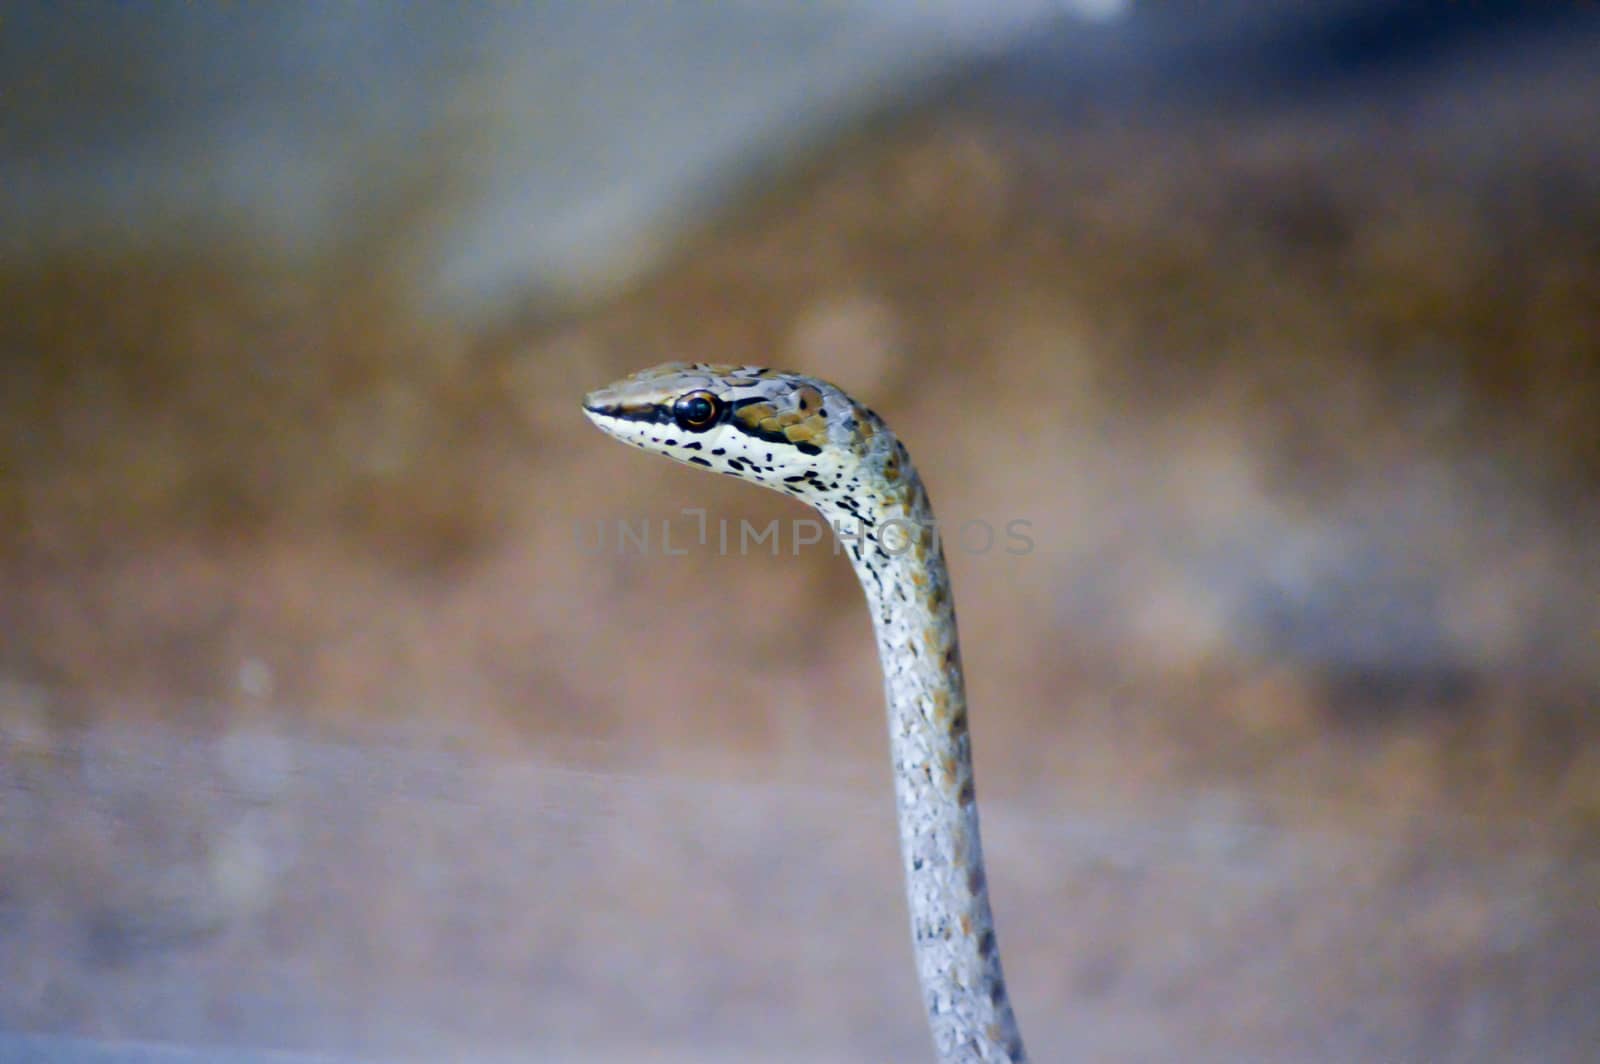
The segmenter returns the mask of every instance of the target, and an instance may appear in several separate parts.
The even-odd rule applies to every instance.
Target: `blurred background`
[[[664,359],[771,364],[837,379],[906,438],[946,523],[1031,521],[1032,553],[952,553],[992,886],[1013,998],[1037,1060],[1593,1061],[1600,1045],[1600,8],[1575,4],[1061,0],[676,3],[4,5],[0,17],[0,1060],[426,1059],[916,1061],[928,1054],[902,899],[877,662],[859,588],[833,552],[595,550],[596,529],[645,520],[690,543],[693,506],[733,523],[805,516],[795,502],[630,452],[583,421],[584,391]]]

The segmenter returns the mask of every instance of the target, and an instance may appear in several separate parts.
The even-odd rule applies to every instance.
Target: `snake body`
[[[966,701],[950,583],[926,491],[903,445],[876,414],[824,380],[762,368],[671,363],[638,373],[586,396],[583,409],[598,427],[620,440],[688,464],[750,481],[803,499],[839,530],[871,608],[884,681],[906,887],[917,968],[937,1054],[945,1062],[1024,1062],[1025,1052],[1005,986],[988,895],[975,797]]]

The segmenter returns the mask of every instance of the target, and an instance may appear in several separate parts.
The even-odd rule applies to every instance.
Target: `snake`
[[[828,521],[852,563],[869,604],[883,677],[906,895],[917,972],[937,1058],[943,1062],[1021,1062],[1027,1059],[1002,970],[980,839],[965,688],[950,580],[929,497],[905,447],[881,417],[834,385],[814,377],[759,367],[671,362],[635,373],[585,396],[582,410],[597,427],[618,440],[689,465],[748,481],[805,501]]]

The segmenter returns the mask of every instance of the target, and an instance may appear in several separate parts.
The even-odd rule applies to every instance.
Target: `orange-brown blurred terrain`
[[[900,903],[876,661],[854,577],[825,547],[780,557],[584,549],[595,528],[644,519],[689,537],[688,506],[737,522],[803,516],[790,501],[635,455],[587,427],[576,403],[586,389],[667,358],[783,365],[833,378],[881,411],[909,443],[946,523],[1031,521],[1031,554],[953,552],[990,860],[1013,995],[1038,1059],[1233,1059],[1590,1060],[1600,1036],[1600,207],[1600,93],[1549,92],[1553,72],[1484,91],[1491,107],[1306,108],[1289,115],[1078,126],[949,101],[868,124],[727,212],[643,283],[599,306],[479,325],[427,314],[386,239],[363,231],[313,262],[270,257],[234,236],[12,256],[0,277],[0,823],[0,1026],[23,1031],[371,1053],[523,1048],[543,1057],[632,1059],[648,1046],[689,1059],[904,1059],[924,1051]]]

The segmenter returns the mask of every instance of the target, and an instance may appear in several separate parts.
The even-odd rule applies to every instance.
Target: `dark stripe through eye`
[[[668,423],[673,420],[671,411],[657,403],[631,406],[617,405],[590,407],[591,412],[615,419],[646,423]]]

